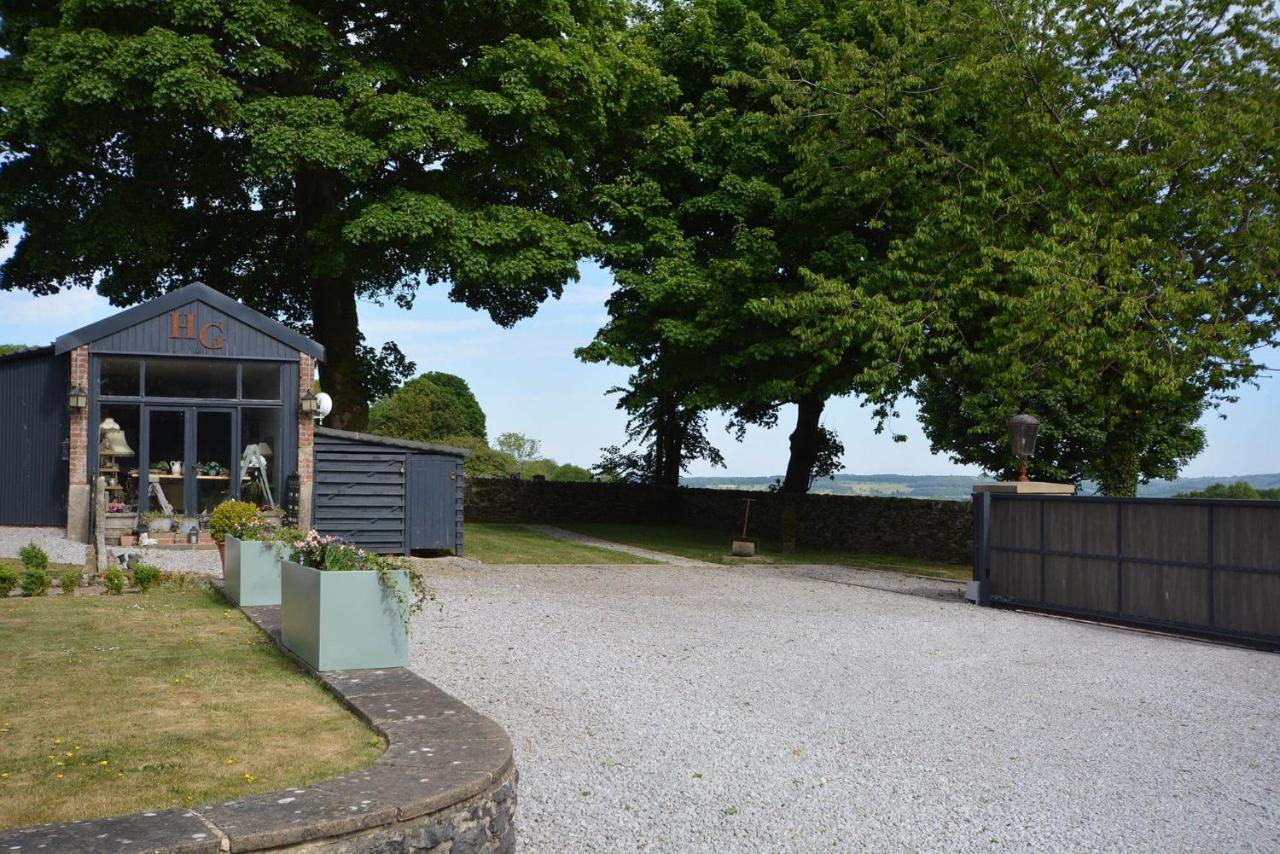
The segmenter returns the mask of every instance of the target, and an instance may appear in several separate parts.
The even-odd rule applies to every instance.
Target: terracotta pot
[[[131,535],[121,535],[120,540],[121,547],[132,547],[135,543],[135,536]]]

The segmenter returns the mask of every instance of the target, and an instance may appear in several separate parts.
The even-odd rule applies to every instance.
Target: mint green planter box
[[[320,571],[289,561],[281,561],[281,608],[283,645],[317,671],[398,667],[408,665],[408,637],[395,597],[383,587],[375,571]],[[402,570],[392,573],[406,602],[409,596],[408,572]]]
[[[239,606],[279,605],[281,601],[281,577],[280,562],[286,552],[286,548],[283,544],[241,540],[228,534],[225,539],[224,589],[227,596]]]

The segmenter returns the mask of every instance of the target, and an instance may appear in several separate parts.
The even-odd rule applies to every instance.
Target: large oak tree
[[[20,228],[17,249],[3,267],[3,287],[47,293],[71,286],[95,287],[115,304],[130,304],[198,279],[311,334],[327,348],[322,384],[336,398],[332,424],[363,428],[369,397],[411,370],[392,348],[377,354],[362,345],[357,300],[412,302],[419,286],[447,281],[452,297],[508,326],[560,291],[595,245],[583,206],[614,128],[647,109],[658,77],[625,47],[625,4],[611,0],[536,0],[365,3],[352,0],[0,0],[0,147],[0,222]]]

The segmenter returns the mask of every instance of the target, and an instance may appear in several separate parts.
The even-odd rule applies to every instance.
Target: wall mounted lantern
[[[314,417],[318,407],[318,400],[315,394],[311,390],[307,390],[302,396],[300,400],[300,410],[303,415]]]
[[[1012,452],[1019,461],[1019,472],[1018,481],[1023,482],[1028,481],[1027,468],[1027,459],[1034,455],[1039,423],[1037,419],[1027,414],[1019,414],[1008,419],[1007,424]]]
[[[83,386],[77,385],[70,389],[68,396],[69,407],[73,410],[82,410],[87,408],[88,402],[88,392]]]

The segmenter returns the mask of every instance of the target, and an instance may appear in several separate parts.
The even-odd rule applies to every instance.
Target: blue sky
[[[560,461],[589,466],[598,460],[600,447],[622,442],[625,418],[605,391],[627,379],[623,369],[577,362],[572,349],[588,342],[606,317],[604,303],[612,287],[611,276],[593,265],[584,265],[580,282],[568,286],[562,299],[546,303],[536,316],[504,330],[486,316],[449,301],[445,287],[424,288],[413,310],[406,312],[394,306],[361,305],[361,327],[372,345],[394,339],[421,371],[436,370],[457,374],[468,381],[487,415],[490,438],[504,431],[517,431],[542,441],[543,453]],[[1270,375],[1258,389],[1243,388],[1240,401],[1221,410],[1227,420],[1207,419],[1209,447],[1183,471],[1184,476],[1223,476],[1280,471],[1280,445],[1273,435],[1280,412],[1280,379]],[[944,456],[931,454],[908,405],[895,429],[909,437],[904,444],[873,433],[871,415],[850,398],[830,402],[823,421],[839,433],[846,447],[845,470],[852,473],[977,474],[978,470],[954,465]],[[113,313],[106,301],[85,290],[37,298],[25,293],[0,292],[0,343],[46,344],[60,334]],[[713,418],[713,434],[729,465],[724,471],[696,463],[688,474],[776,475],[784,471],[793,410],[787,409],[775,430],[752,429],[741,444],[723,432],[723,419]],[[1262,356],[1269,365],[1280,365],[1280,353],[1273,351]]]

